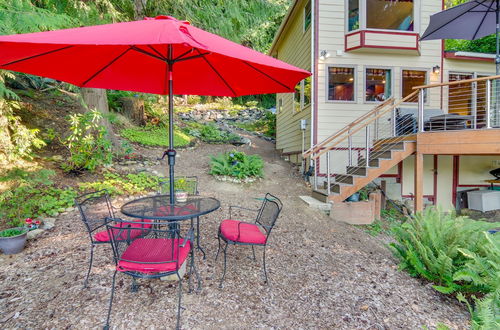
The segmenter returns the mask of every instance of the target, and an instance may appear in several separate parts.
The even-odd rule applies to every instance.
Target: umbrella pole
[[[169,184],[170,204],[173,205],[175,201],[174,187],[175,181],[174,171],[176,152],[174,149],[174,115],[173,92],[173,63],[172,45],[168,45],[168,58],[167,62],[168,66],[168,70],[169,94],[168,111],[169,109],[169,148],[167,152],[169,168]]]
[[[496,68],[496,75],[499,75],[500,71],[500,42],[499,38],[500,28],[500,17],[499,4],[499,0],[496,0],[496,56],[495,60]]]

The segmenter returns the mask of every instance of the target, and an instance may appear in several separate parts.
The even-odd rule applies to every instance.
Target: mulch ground
[[[208,155],[232,149],[225,145],[201,145],[194,149],[180,151],[176,169],[178,175],[199,175],[201,195],[215,197],[221,201],[221,209],[201,218],[202,245],[208,253],[206,261],[197,252],[197,263],[203,282],[202,292],[189,294],[185,284],[182,305],[181,327],[187,329],[210,329],[215,328],[246,329],[250,328],[399,329],[435,328],[440,322],[455,330],[468,328],[468,312],[455,299],[438,293],[427,283],[397,270],[397,263],[380,238],[370,236],[361,229],[335,222],[320,212],[307,208],[297,196],[308,195],[310,191],[289,164],[278,157],[271,143],[253,138],[253,146],[238,148],[248,153],[258,153],[266,160],[265,179],[249,186],[215,181],[208,173]],[[113,270],[111,249],[107,246],[99,246],[95,254],[95,262],[88,289],[83,289],[82,285],[88,264],[89,242],[78,213],[74,211],[59,215],[55,228],[29,244],[22,254],[11,256],[0,255],[0,328],[98,328],[104,325],[110,293]],[[228,271],[222,290],[217,286],[223,269],[221,259],[214,261],[217,245],[217,228],[221,220],[227,217],[229,204],[256,208],[266,191],[281,197],[285,207],[270,238],[267,253],[269,283],[264,285],[261,264],[261,249],[257,250],[258,261],[253,261],[251,248],[229,246]],[[111,322],[112,328],[171,328],[175,327],[177,284],[158,280],[140,280],[139,292],[130,292],[131,278],[119,273]],[[138,151],[151,159],[161,155],[161,150],[145,149]],[[166,164],[154,168],[166,174]],[[113,202],[118,208],[124,202],[118,199]]]

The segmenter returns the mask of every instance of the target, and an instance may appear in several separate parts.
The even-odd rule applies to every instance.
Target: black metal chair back
[[[88,193],[80,196],[75,199],[75,203],[77,206],[81,215],[82,220],[84,223],[89,234],[91,241],[94,242],[93,236],[92,234],[98,229],[104,227],[106,218],[114,218],[113,208],[106,190],[102,190],[94,192]]]
[[[282,209],[283,205],[281,201],[277,197],[267,193],[265,196],[262,204],[256,219],[256,223],[262,226],[268,236],[273,228],[280,213]]]
[[[174,182],[177,182],[184,179],[185,181],[186,192],[190,195],[199,195],[198,186],[198,177],[196,176],[189,176],[185,177],[177,177]],[[168,179],[159,183],[159,189],[158,193],[161,194],[168,194],[170,193],[169,188],[169,183],[170,181]]]

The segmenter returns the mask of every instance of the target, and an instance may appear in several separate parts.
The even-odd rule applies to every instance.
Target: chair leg
[[[132,277],[132,284],[130,290],[130,291],[136,293],[134,292],[138,292],[139,285],[138,285],[135,277]]]
[[[229,244],[227,241],[223,251],[224,255],[224,266],[223,273],[219,286],[219,288],[222,288],[222,284],[226,273],[226,266],[227,252],[227,248]]]
[[[87,273],[86,278],[84,282],[84,288],[88,288],[88,281],[92,266],[93,262],[93,256],[94,244],[91,244],[90,256],[88,272]]]
[[[176,329],[180,329],[180,318],[181,308],[182,290],[182,279],[179,274],[178,272],[177,275],[179,280],[179,284],[178,301],[178,305],[177,320]]]
[[[253,258],[255,262],[256,260],[256,258],[254,246],[252,244],[251,248],[252,246]]]
[[[218,236],[218,249],[216,254],[215,261],[217,261],[221,246],[221,240],[219,234]]]
[[[192,292],[191,279],[193,271],[194,261],[194,256],[193,249],[191,249],[190,254],[190,264],[188,276],[188,293],[190,293]]]
[[[266,269],[266,264],[265,260],[266,252],[266,247],[264,244],[263,251],[263,266],[265,281],[266,285],[268,282],[268,281]]]
[[[115,282],[117,271],[115,270],[112,281],[112,288],[110,300],[109,304],[108,313],[107,317],[106,324],[103,329],[106,330],[110,329],[109,328],[110,315],[111,313],[115,287]]]
[[[200,240],[200,235],[199,222],[199,218],[198,216],[196,221],[197,227],[197,232],[196,236],[197,244],[197,249],[201,251],[203,255],[203,259],[206,260],[206,256],[205,252],[202,247],[201,247],[199,242]]]

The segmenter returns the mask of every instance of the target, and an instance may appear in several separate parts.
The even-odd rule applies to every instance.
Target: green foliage
[[[106,138],[107,132],[105,127],[101,125],[102,115],[98,110],[91,110],[83,114],[75,114],[71,115],[69,120],[71,125],[70,128],[71,133],[63,142],[70,152],[70,156],[67,162],[63,165],[63,169],[67,171],[77,171],[86,170],[93,171],[100,166],[112,163],[112,143]]]
[[[413,221],[408,221],[400,227],[395,227],[393,233],[398,243],[391,245],[395,253],[401,260],[400,268],[406,270],[413,276],[419,276],[436,283],[435,289],[444,293],[451,293],[458,290],[463,291],[475,291],[479,288],[472,283],[456,283],[453,278],[454,274],[463,266],[467,259],[459,250],[466,249],[475,253],[480,251],[480,246],[486,242],[483,231],[493,228],[494,224],[480,221],[476,221],[466,217],[457,217],[453,214],[446,214],[434,208],[428,208],[422,213],[418,213]]]
[[[239,135],[223,130],[219,129],[216,125],[211,123],[206,124],[202,124],[192,121],[190,121],[185,123],[184,131],[190,135],[198,138],[205,142],[210,143],[216,144],[221,143],[229,143],[242,140]]]
[[[2,231],[0,231],[0,237],[12,237],[20,235],[25,233],[27,231],[23,229],[14,228],[10,228]]]
[[[251,177],[263,177],[263,169],[264,163],[261,157],[257,155],[247,155],[243,152],[234,151],[224,153],[217,156],[210,156],[210,174],[234,177],[240,179]]]
[[[10,160],[21,158],[26,158],[31,159],[32,157],[33,150],[41,148],[46,145],[44,141],[38,137],[39,131],[38,129],[30,129],[23,125],[20,117],[14,114],[14,110],[21,110],[21,105],[16,101],[6,101],[0,99],[0,153],[4,155],[5,159]]]
[[[0,217],[9,221],[8,223],[13,226],[22,226],[25,218],[35,218],[44,215],[53,215],[64,210],[68,207],[72,206],[77,193],[72,188],[57,188],[51,178],[55,175],[54,171],[44,169],[33,172],[28,172],[21,169],[13,169],[1,178],[0,176],[0,181],[10,183],[14,187],[0,194]]]
[[[276,115],[270,112],[271,111],[266,111],[263,117],[256,121],[251,123],[235,123],[235,126],[239,127],[248,131],[258,132],[270,137],[274,137],[276,133]]]
[[[138,194],[147,192],[148,191],[156,190],[163,179],[162,178],[146,172],[141,172],[137,174],[132,174],[122,175],[105,171],[104,178],[102,181],[79,183],[79,189],[83,191],[96,191],[106,189],[110,195]]]
[[[136,142],[144,145],[155,146],[163,146],[168,147],[169,142],[168,131],[168,127],[160,126],[148,126],[144,127],[136,127],[128,128],[121,130],[120,135],[125,138],[132,142]],[[174,130],[174,143],[175,147],[184,147],[189,145],[192,140],[190,136],[178,130]]]
[[[186,192],[191,195],[193,195],[197,194],[197,182],[196,178],[188,177],[176,177],[174,181],[174,190],[177,191],[182,191]],[[163,194],[169,194],[169,189],[170,187],[169,182],[170,182],[168,178],[160,183],[160,193]]]

